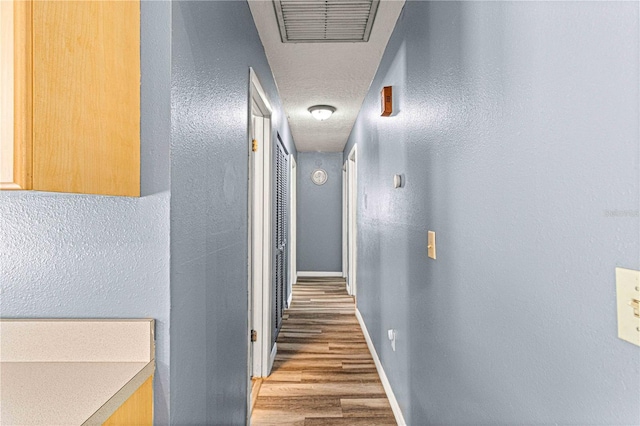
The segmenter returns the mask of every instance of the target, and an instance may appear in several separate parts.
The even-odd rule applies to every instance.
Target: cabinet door
[[[140,196],[140,1],[87,1],[32,1],[33,56],[33,190],[112,195]]]

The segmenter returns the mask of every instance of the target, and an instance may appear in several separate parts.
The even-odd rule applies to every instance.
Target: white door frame
[[[271,367],[270,358],[271,315],[272,257],[272,138],[271,116],[272,110],[265,92],[254,70],[250,67],[249,102],[249,136],[248,141],[249,163],[249,189],[248,216],[249,228],[248,237],[249,241],[248,266],[249,270],[248,293],[249,319],[248,317],[249,336],[252,330],[257,330],[257,341],[252,343],[248,337],[248,377],[265,377],[269,375]],[[252,147],[254,137],[259,145],[257,151],[253,152]],[[250,399],[251,381],[248,380],[248,399]]]
[[[297,206],[297,164],[292,154],[289,154],[289,164],[290,168],[289,172],[290,182],[290,212],[289,247],[289,287],[288,285],[289,293],[287,300],[287,309],[291,303],[293,286],[297,281]]]
[[[348,183],[347,174],[347,164],[348,160],[345,160],[342,170],[342,207],[343,205],[342,214],[342,277],[346,279],[348,275],[348,208],[347,187]],[[348,282],[347,280],[347,291],[349,292]]]
[[[347,277],[348,283],[348,291],[350,295],[357,297],[357,144],[355,144],[348,155],[346,164],[347,186],[347,216],[348,261],[347,259],[348,267]]]

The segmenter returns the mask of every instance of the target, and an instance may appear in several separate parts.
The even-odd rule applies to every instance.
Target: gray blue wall
[[[247,232],[247,177],[249,148],[248,127],[249,66],[255,69],[274,109],[272,118],[274,142],[278,130],[290,153],[296,154],[270,69],[247,3],[243,1],[177,2],[173,4],[172,76],[171,207],[171,418],[173,424],[242,425],[246,421],[247,361],[248,336],[247,331]]]
[[[132,198],[26,192],[0,192],[0,281],[2,285],[0,315],[4,317],[152,317],[157,319],[157,370],[155,384],[155,424],[187,424],[244,424],[246,414],[247,284],[247,130],[249,65],[255,68],[274,108],[274,132],[279,131],[290,153],[296,153],[272,76],[246,2],[141,2],[141,162],[143,198]],[[169,345],[169,324],[175,340]]]
[[[640,269],[639,76],[638,2],[407,2],[345,150],[358,142],[359,224],[358,304],[408,424],[640,424],[640,348],[617,338],[614,267]],[[379,93],[383,85],[393,85],[396,114],[390,118],[379,117]],[[427,229],[437,231],[437,261],[426,258]],[[385,333],[388,328],[397,328],[397,352],[392,352]],[[394,191],[391,178],[396,172],[406,175],[406,187]]]
[[[170,92],[170,4],[166,2],[143,2],[141,8],[141,178],[143,198],[134,198],[31,192],[0,191],[0,317],[112,318],[151,317],[157,320],[156,374],[154,383],[156,424],[167,424],[169,416],[169,286]]]
[[[302,152],[298,154],[297,169],[297,271],[307,271],[342,272],[342,153]],[[311,179],[311,173],[317,169],[323,169],[327,172],[328,178],[327,182],[320,186],[313,183]]]

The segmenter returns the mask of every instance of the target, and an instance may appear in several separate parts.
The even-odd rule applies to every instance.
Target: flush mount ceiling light
[[[314,118],[320,121],[323,121],[327,119],[336,111],[335,107],[327,105],[316,105],[309,108],[308,109]]]

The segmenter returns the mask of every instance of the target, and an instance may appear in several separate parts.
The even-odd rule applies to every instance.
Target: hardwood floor
[[[356,317],[354,299],[347,294],[344,280],[337,278],[308,278],[300,280],[293,288],[292,306],[286,311],[278,341],[278,351],[271,375],[262,382],[251,420],[254,426],[290,425],[303,426],[328,425],[396,425],[395,419]]]

